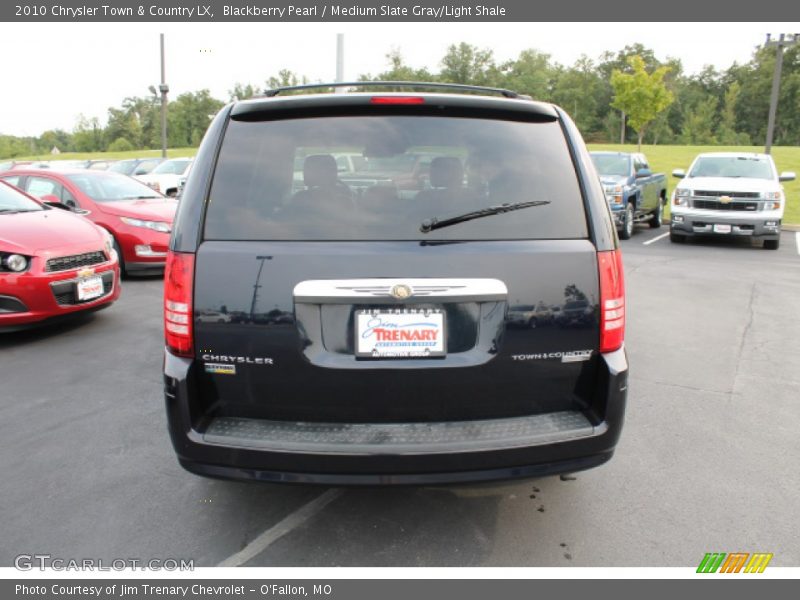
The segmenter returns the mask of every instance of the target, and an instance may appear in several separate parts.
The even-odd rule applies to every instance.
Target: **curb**
[[[782,224],[781,227],[782,231],[799,232],[800,232],[800,224]]]

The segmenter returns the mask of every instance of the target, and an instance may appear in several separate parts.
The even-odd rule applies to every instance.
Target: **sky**
[[[387,68],[386,54],[397,48],[411,67],[436,70],[449,45],[463,41],[493,51],[497,63],[516,58],[523,49],[532,48],[551,55],[553,61],[569,66],[584,53],[595,60],[606,50],[615,52],[637,41],[654,50],[658,59],[680,58],[686,73],[697,73],[707,64],[721,70],[749,60],[756,46],[763,43],[767,33],[800,32],[800,23],[480,23],[432,23],[72,23],[0,23],[0,54],[3,58],[3,90],[0,94],[0,135],[37,136],[49,129],[73,130],[80,114],[106,121],[107,107],[118,107],[126,96],[148,96],[148,87],[160,83],[159,33],[166,34],[166,77],[173,100],[179,94],[208,88],[213,96],[225,101],[236,82],[263,85],[267,78],[285,67],[316,82],[335,80],[336,34],[345,35],[345,79],[354,79],[364,73],[377,74]]]

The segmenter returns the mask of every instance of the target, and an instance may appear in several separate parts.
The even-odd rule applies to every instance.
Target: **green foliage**
[[[481,49],[463,42],[457,45],[450,45],[445,56],[441,61],[442,68],[437,78],[443,82],[484,86],[496,86],[500,85],[502,77],[493,57],[493,52],[489,49]]]
[[[134,145],[124,137],[119,137],[113,142],[108,146],[108,152],[124,152],[134,150]]]
[[[659,67],[651,73],[647,72],[644,59],[637,54],[628,58],[628,63],[631,68],[632,72],[628,73],[618,70],[612,71],[611,82],[615,95],[612,106],[625,112],[632,128],[639,133],[638,144],[640,148],[646,127],[663,111],[672,103],[674,96],[667,88],[663,79],[671,67],[665,66]]]
[[[679,60],[667,57],[662,59],[642,44],[633,44],[615,52],[606,52],[595,60],[582,55],[573,65],[558,65],[550,55],[529,47],[516,57],[499,64],[491,50],[462,43],[449,46],[436,71],[410,66],[397,48],[386,54],[387,69],[377,75],[361,74],[358,81],[391,80],[450,82],[508,88],[563,107],[575,121],[587,141],[616,142],[624,130],[624,141],[655,144],[694,143],[746,145],[765,142],[770,93],[776,54],[773,48],[757,48],[749,61],[720,72],[709,66],[697,74],[685,75]],[[161,147],[161,97],[152,85],[140,95],[122,99],[121,105],[108,108],[104,126],[98,118],[79,116],[73,131],[52,130],[35,137],[0,136],[0,159],[32,154],[48,155],[53,146],[64,152],[91,152],[107,150],[117,139],[125,139],[140,152]],[[169,146],[193,146],[198,144],[210,122],[209,115],[215,114],[224,103],[202,90],[170,98],[168,109]],[[800,45],[785,50],[774,145],[800,145]],[[228,93],[228,100],[251,98],[266,88],[308,83],[308,78],[285,68],[258,85],[237,82]],[[647,109],[654,108],[648,85],[659,73],[666,95],[672,94],[675,101],[649,118],[637,115],[633,107],[622,109],[623,95]],[[616,94],[612,81],[614,72],[635,82],[624,95]],[[630,127],[624,128],[620,111],[625,110]],[[641,60],[640,72],[631,65]]]

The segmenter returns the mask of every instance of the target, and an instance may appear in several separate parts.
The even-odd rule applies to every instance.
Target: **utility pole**
[[[169,88],[165,80],[165,53],[164,36],[163,32],[160,36],[161,78],[161,82],[159,86],[159,90],[161,94],[161,129],[162,151],[162,157],[167,158],[167,96]]]
[[[768,120],[765,150],[766,155],[771,153],[779,92],[784,48],[792,46],[800,41],[800,34],[780,34],[779,40],[771,40],[771,34],[767,34],[767,39],[764,47],[776,47],[776,61],[772,87]]]
[[[344,33],[337,33],[337,40],[336,63],[336,82],[344,82]],[[342,88],[335,88],[334,93],[344,93],[346,89]]]

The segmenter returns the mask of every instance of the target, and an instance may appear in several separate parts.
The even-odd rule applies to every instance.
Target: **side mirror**
[[[685,177],[686,175],[684,170],[682,169],[676,169],[672,171],[672,176],[681,179]]]
[[[637,179],[640,178],[648,177],[652,175],[652,171],[650,169],[646,168],[642,168],[637,171],[635,175]]]
[[[784,181],[792,181],[796,179],[796,175],[795,172],[788,172],[788,171],[780,174],[779,179],[779,181],[783,182]]]
[[[147,174],[148,171],[145,169],[136,169],[133,173],[134,176],[138,175],[142,175]]]
[[[42,200],[43,204],[52,208],[56,208],[67,211],[71,211],[72,209],[59,201],[53,201],[45,200],[43,197]]]

